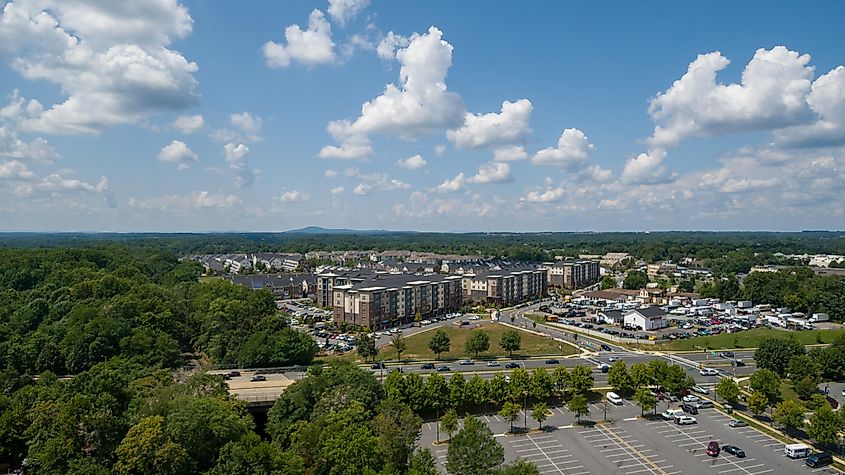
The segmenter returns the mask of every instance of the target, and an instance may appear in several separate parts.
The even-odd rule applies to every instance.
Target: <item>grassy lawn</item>
[[[521,350],[514,352],[514,356],[568,355],[577,353],[577,349],[570,345],[520,330],[521,340]],[[467,354],[464,349],[466,340],[475,329],[464,327],[460,328],[451,325],[441,327],[451,339],[450,351],[441,355],[441,359],[454,359],[475,357],[475,354]],[[436,357],[428,348],[428,342],[434,336],[436,329],[405,338],[407,345],[407,350],[402,353],[403,359],[431,360]],[[503,333],[512,328],[502,325],[490,323],[479,326],[489,334],[490,346],[488,351],[479,353],[478,357],[499,357],[508,356],[507,352],[501,349],[498,344]],[[388,360],[396,360],[396,355],[390,345],[383,348],[378,358]]]
[[[765,339],[794,335],[803,344],[831,343],[834,339],[845,332],[841,329],[829,330],[817,330],[793,331],[765,328],[756,328],[751,330],[736,333],[697,337],[655,345],[655,349],[679,351],[709,349],[713,350],[722,349],[756,348]]]

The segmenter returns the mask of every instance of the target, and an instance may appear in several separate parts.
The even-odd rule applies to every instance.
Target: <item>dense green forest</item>
[[[779,252],[787,254],[810,253],[845,254],[845,232],[805,232],[795,233],[749,232],[553,233],[429,233],[399,232],[339,233],[242,233],[186,234],[0,234],[0,246],[37,247],[76,247],[115,242],[163,250],[177,254],[275,251],[280,252],[305,252],[317,250],[407,250],[503,257],[520,260],[537,261],[553,259],[555,255],[602,254],[609,252],[627,252],[637,258],[652,262],[670,260],[675,262],[687,257],[698,259],[719,273],[747,272],[752,265],[771,263],[785,263],[773,256]]]
[[[0,464],[19,465],[26,456],[32,473],[196,473],[212,469],[221,450],[249,453],[255,450],[275,460],[254,433],[254,423],[242,404],[228,397],[221,378],[186,370],[204,361],[245,365],[309,364],[318,349],[311,338],[286,327],[267,291],[254,292],[222,281],[198,283],[199,267],[194,263],[177,260],[176,255],[149,247],[104,246],[99,248],[0,250]],[[287,466],[284,458],[277,463]]]

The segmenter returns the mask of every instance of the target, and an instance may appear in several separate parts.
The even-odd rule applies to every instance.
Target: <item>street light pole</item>
[[[527,390],[524,396],[524,426],[526,429],[527,431],[527,394],[528,396]]]

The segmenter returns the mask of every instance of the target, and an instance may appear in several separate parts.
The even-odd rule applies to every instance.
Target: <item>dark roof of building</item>
[[[616,310],[609,310],[607,311],[602,311],[602,312],[605,316],[614,320],[622,320],[624,315],[622,311]]]
[[[659,307],[646,307],[644,308],[640,308],[633,310],[636,312],[644,316],[645,317],[650,318],[665,315],[668,313]]]

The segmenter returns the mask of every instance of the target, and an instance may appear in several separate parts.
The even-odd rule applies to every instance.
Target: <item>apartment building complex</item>
[[[547,295],[548,286],[547,271],[540,269],[530,268],[502,270],[475,270],[465,274],[461,278],[461,283],[463,300],[467,302],[492,303],[503,305],[507,305]]]
[[[339,275],[333,276],[325,276],[327,284],[331,286],[331,305],[333,309],[333,321],[337,323],[344,322],[364,327],[375,331],[413,322],[418,312],[423,319],[457,311],[462,305],[460,276],[397,274],[374,274],[362,280],[357,277]]]
[[[562,260],[545,267],[548,273],[548,285],[568,289],[573,289],[582,288],[597,283],[600,277],[600,272],[599,261],[593,260]]]

